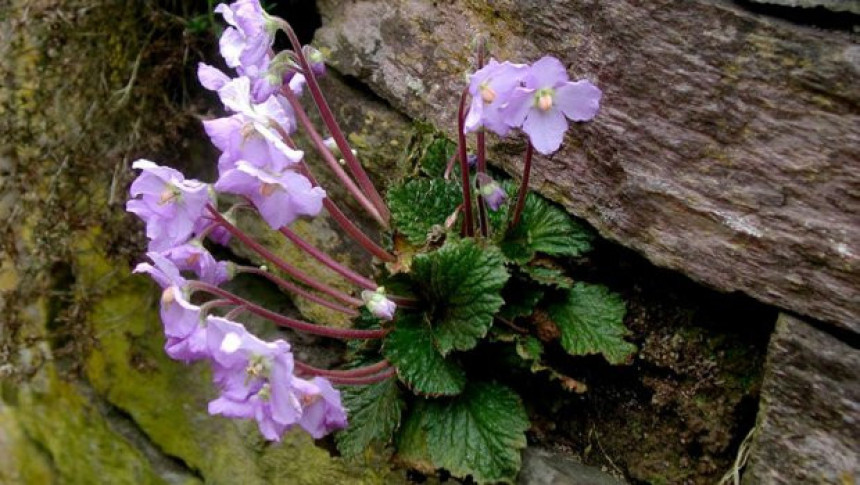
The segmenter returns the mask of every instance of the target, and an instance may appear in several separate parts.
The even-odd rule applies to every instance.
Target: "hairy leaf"
[[[383,354],[397,369],[398,375],[414,393],[433,396],[458,394],[463,390],[466,380],[464,372],[454,363],[442,356],[435,346],[431,329],[423,314],[404,314],[398,320],[394,331],[386,337],[383,346]]]
[[[353,458],[358,456],[372,443],[388,443],[391,439],[400,422],[404,403],[401,397],[396,379],[391,378],[380,382],[364,386],[348,386],[341,393],[344,405],[348,409],[349,419],[349,426],[336,434],[337,447],[346,458]]]
[[[462,196],[459,188],[456,183],[438,179],[418,178],[394,187],[389,192],[388,197],[391,214],[395,228],[404,235],[411,244],[423,246],[434,225],[444,225],[445,221],[456,209],[462,201]]]
[[[522,264],[529,262],[538,253],[556,256],[578,256],[590,250],[593,236],[589,230],[575,221],[562,209],[536,194],[529,192],[520,222],[515,228],[508,228],[500,244],[503,252],[509,260]]]
[[[573,285],[573,280],[564,274],[562,270],[555,268],[540,266],[525,265],[520,268],[535,282],[547,286],[552,286],[561,289],[570,289]]]
[[[421,410],[423,417],[421,424],[426,433],[426,445],[433,462],[437,467],[445,468],[458,477],[472,476],[477,483],[495,483],[500,482],[513,483],[521,464],[521,451],[526,445],[525,432],[529,426],[527,415],[518,396],[511,390],[501,385],[488,383],[474,383],[469,385],[462,395],[451,399],[438,399],[426,402]]]
[[[485,336],[493,321],[494,316],[504,302],[500,294],[501,290],[508,278],[503,259],[498,249],[492,246],[483,247],[472,239],[463,239],[448,243],[437,251],[416,256],[413,262],[413,277],[416,285],[415,289],[429,305],[429,313],[437,348],[444,356],[453,350],[467,350],[473,348],[479,339]]]
[[[581,283],[576,283],[568,293],[564,301],[550,306],[548,310],[551,318],[561,330],[561,343],[564,349],[572,355],[602,354],[611,364],[621,364],[626,362],[636,350],[636,346],[622,339],[628,332],[623,323],[626,307],[624,302],[620,296],[611,292],[604,286]]]

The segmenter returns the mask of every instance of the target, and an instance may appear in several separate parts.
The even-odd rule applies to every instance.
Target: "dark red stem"
[[[294,362],[297,370],[305,374],[327,377],[332,377],[351,378],[362,377],[378,373],[390,367],[390,363],[385,359],[375,364],[359,368],[343,370],[331,370],[318,368],[296,360]]]
[[[369,339],[382,338],[387,334],[387,330],[373,330],[345,329],[322,326],[290,318],[267,309],[219,287],[200,281],[189,281],[189,288],[201,290],[231,301],[238,305],[242,306],[252,313],[269,320],[278,325],[319,336],[346,339]]]
[[[301,297],[330,309],[343,313],[353,318],[359,315],[359,312],[353,308],[345,307],[329,301],[294,284],[274,274],[259,268],[251,267],[239,267],[240,272],[256,274],[266,278],[288,292],[294,293]]]
[[[396,261],[396,257],[385,250],[373,241],[344,214],[330,198],[326,197],[323,201],[324,206],[329,214],[342,229],[358,243],[363,248],[386,263]],[[299,170],[315,185],[320,186],[308,169],[306,164],[302,163]]]
[[[376,290],[378,284],[344,266],[311,244],[301,238],[286,226],[278,230],[288,239],[302,250],[348,280],[359,286],[369,290]]]
[[[214,218],[235,237],[251,249],[259,254],[278,268],[297,280],[315,289],[331,296],[340,301],[349,305],[359,306],[363,304],[362,301],[343,292],[333,288],[316,280],[297,268],[282,260],[255,240],[251,238],[228,221],[211,205],[208,205],[207,208]]]
[[[343,132],[340,128],[329,106],[322,93],[318,83],[309,63],[303,52],[301,43],[289,23],[283,22],[282,27],[291,44],[306,80],[311,95],[320,112],[321,117],[346,161],[347,166],[366,195],[373,201],[384,221],[388,221],[390,217],[389,211],[382,198],[374,187],[367,174],[356,158]]]
[[[515,227],[519,223],[528,192],[528,188],[533,151],[533,146],[529,141],[528,143],[524,158],[524,165],[522,181],[518,191],[517,199],[514,214],[511,223],[511,227]]]
[[[346,385],[367,385],[377,383],[385,380],[393,376],[397,373],[393,367],[381,373],[369,376],[352,378],[344,377],[327,377],[328,380],[335,384]]]
[[[388,228],[388,223],[381,215],[379,211],[367,196],[364,195],[361,190],[343,169],[334,156],[325,144],[322,138],[313,125],[304,109],[296,96],[288,86],[284,86],[281,91],[292,107],[297,119],[310,139],[316,150],[324,160],[328,166],[335,174],[338,180],[343,183],[346,189],[367,212],[384,227]]]
[[[458,149],[461,173],[463,200],[463,208],[464,218],[462,234],[469,237],[474,236],[474,225],[472,211],[471,192],[466,141],[464,130],[465,105],[468,93],[468,89],[464,89],[461,95],[458,110]]]

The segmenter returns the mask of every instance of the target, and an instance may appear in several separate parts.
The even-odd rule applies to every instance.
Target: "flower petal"
[[[597,112],[602,95],[601,90],[587,80],[580,80],[575,82],[569,82],[557,89],[554,98],[556,106],[570,119],[576,121],[587,121],[593,119]]]
[[[537,151],[545,155],[548,155],[558,150],[563,140],[564,134],[568,125],[564,116],[560,110],[553,108],[545,112],[538,109],[534,109],[529,112],[523,125],[523,131],[528,134],[532,144]]]

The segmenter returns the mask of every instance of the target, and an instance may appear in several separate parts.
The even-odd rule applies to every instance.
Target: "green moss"
[[[112,430],[97,408],[92,404],[72,385],[59,379],[53,367],[49,365],[43,368],[36,380],[30,385],[21,388],[17,398],[17,405],[8,409],[0,423],[4,430],[13,429],[16,422],[26,439],[20,440],[13,452],[22,459],[17,465],[23,483],[47,483],[53,481],[68,483],[157,484],[165,483],[153,470],[146,458],[126,440]],[[39,480],[35,477],[51,477],[51,480]]]

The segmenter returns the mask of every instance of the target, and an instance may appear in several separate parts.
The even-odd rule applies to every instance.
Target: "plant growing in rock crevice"
[[[135,271],[149,273],[162,287],[161,311],[168,355],[180,361],[209,361],[220,396],[209,404],[209,413],[256,420],[265,438],[278,441],[284,432],[298,425],[317,438],[335,430],[340,452],[353,458],[374,443],[393,444],[398,459],[422,471],[445,468],[457,476],[471,476],[478,482],[512,481],[518,472],[529,421],[519,396],[503,383],[507,370],[481,350],[489,346],[508,346],[534,371],[555,372],[541,363],[542,347],[557,340],[570,355],[602,354],[612,363],[624,363],[636,348],[624,340],[624,302],[603,287],[571,280],[551,258],[577,256],[589,251],[591,234],[558,208],[527,190],[534,150],[546,155],[559,149],[569,120],[587,121],[597,114],[601,91],[587,81],[570,82],[560,61],[547,56],[530,66],[484,60],[483,47],[479,47],[477,68],[458,106],[458,144],[444,175],[416,178],[390,189],[387,200],[376,190],[340,128],[315,79],[325,71],[319,51],[301,45],[288,24],[267,14],[256,0],[241,0],[215,8],[229,25],[220,38],[221,54],[238,75],[233,78],[202,63],[198,73],[203,86],[216,92],[231,116],[203,122],[207,133],[222,153],[218,161],[219,179],[212,185],[186,179],[177,171],[141,159],[132,166],[143,171],[132,186],[128,209],[146,222],[151,263],[142,263]],[[280,315],[219,286],[238,272],[258,274],[287,291],[354,318],[354,328],[333,328]],[[348,365],[343,369],[320,369],[295,359],[286,341],[263,342],[239,324],[243,314],[254,314],[300,332],[349,340]],[[362,276],[304,240],[288,226],[300,217],[314,217],[324,209],[353,241],[381,263],[377,277]],[[276,255],[232,222],[237,210],[251,210],[300,249],[353,284],[357,292],[345,292],[317,280]],[[377,242],[363,232],[318,183],[292,136],[299,126],[348,196],[372,219],[392,234],[391,244]],[[505,136],[520,128],[528,137],[522,183],[496,182],[487,171],[485,129]],[[215,261],[204,244],[225,244],[232,238],[258,254],[272,269]],[[308,90],[331,137],[324,140],[298,100]],[[276,54],[271,48],[278,30],[286,33],[293,48]],[[465,136],[476,131],[477,152],[471,164]],[[428,174],[441,164],[436,160],[422,160]]]

